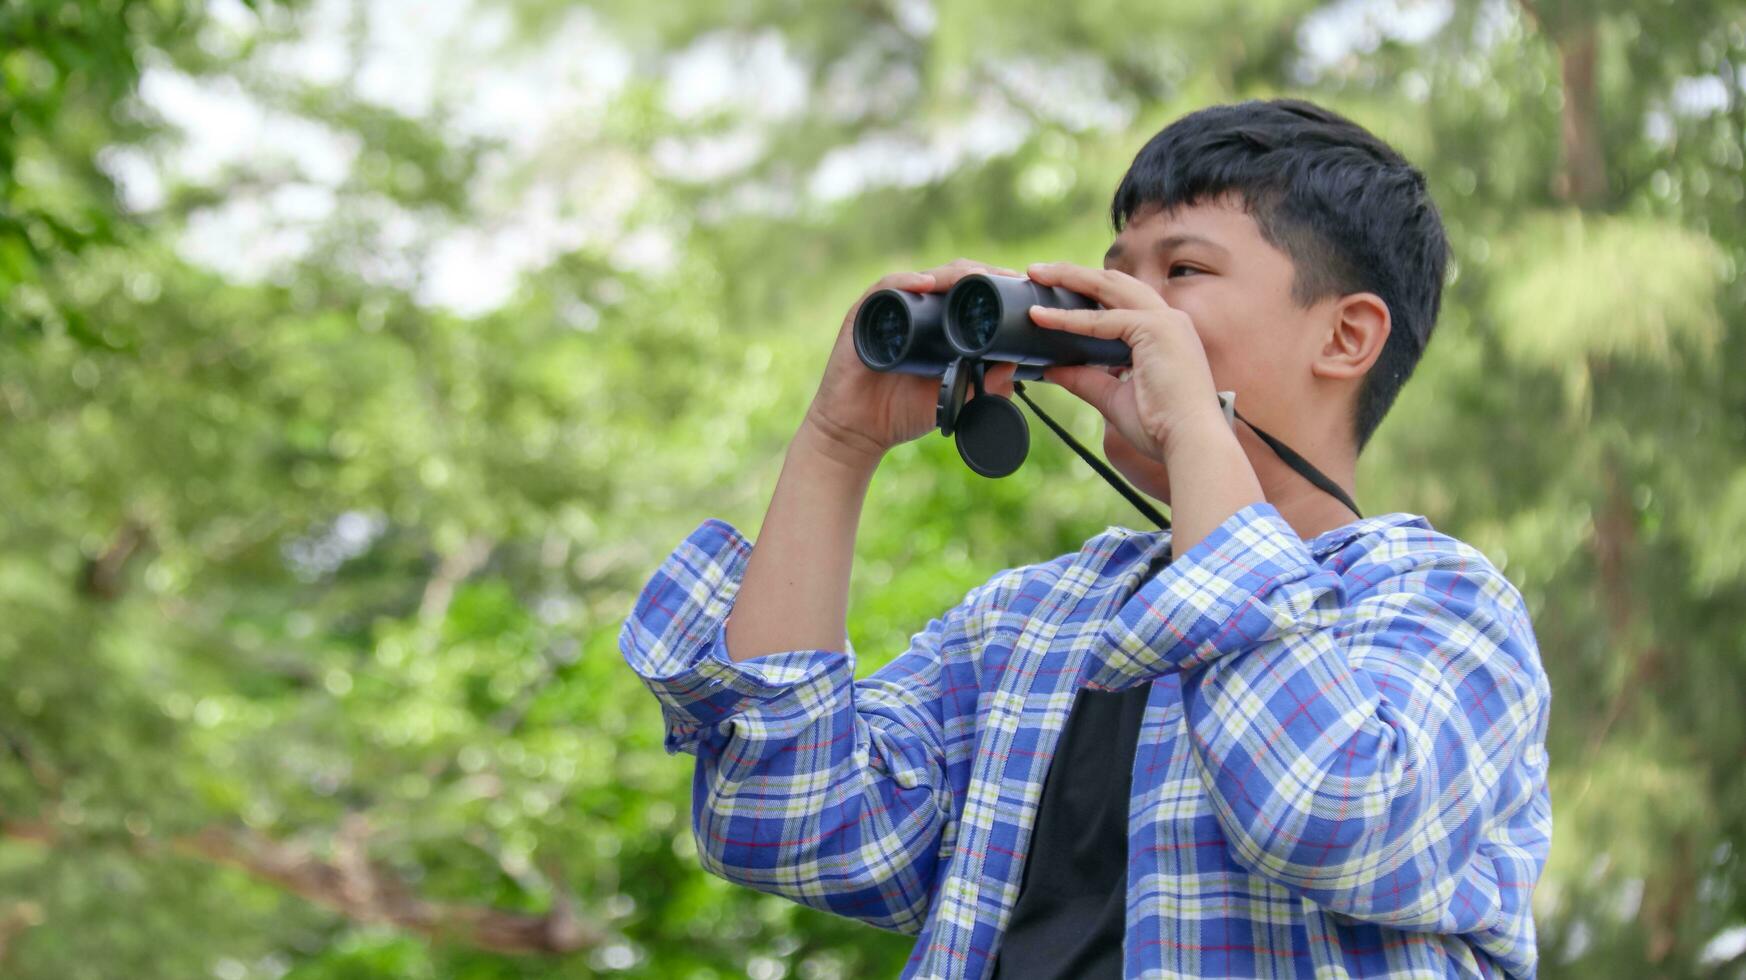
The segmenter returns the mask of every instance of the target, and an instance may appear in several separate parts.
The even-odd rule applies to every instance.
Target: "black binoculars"
[[[1029,429],[1022,413],[1009,400],[986,394],[983,378],[989,363],[1016,363],[1015,381],[1041,379],[1043,368],[1052,365],[1127,365],[1132,353],[1126,342],[1095,338],[1039,326],[1030,318],[1030,306],[1069,309],[1096,309],[1099,304],[1084,295],[1061,287],[1043,286],[1025,278],[979,273],[963,277],[945,295],[886,288],[870,295],[859,309],[853,327],[854,348],[868,369],[942,378],[935,419],[941,434],[954,437],[961,458],[974,471],[987,477],[1003,477],[1015,471],[1028,455]]]

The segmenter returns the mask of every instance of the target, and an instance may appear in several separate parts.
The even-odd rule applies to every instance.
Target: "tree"
[[[625,81],[579,121],[536,134],[479,135],[453,88],[410,108],[364,85],[382,7],[271,5],[247,14],[165,3],[4,7],[0,149],[0,624],[0,964],[20,977],[239,976],[893,975],[910,942],[729,886],[699,871],[686,822],[690,769],[662,752],[656,707],[616,655],[617,627],[654,563],[705,515],[753,530],[844,307],[880,272],[950,258],[1094,260],[1108,242],[1107,195],[1140,142],[1168,118],[1212,101],[1291,90],[1352,114],[1423,164],[1450,227],[1457,264],[1428,357],[1364,458],[1359,497],[1368,511],[1414,510],[1490,553],[1528,596],[1553,682],[1555,855],[1537,897],[1546,976],[1740,973],[1705,945],[1745,919],[1739,705],[1746,493],[1741,356],[1746,245],[1739,78],[1746,14],[1734,3],[1455,3],[1432,36],[1408,41],[1389,31],[1325,64],[1305,54],[1306,27],[1351,11],[1305,0],[1172,6],[932,4],[481,4],[466,10],[470,32],[500,40],[452,52],[434,73],[468,82],[533,61],[623,57]],[[1040,441],[1023,472],[1002,482],[971,476],[941,438],[892,454],[868,503],[850,615],[863,672],[993,570],[1048,558],[1133,515],[1062,447]],[[156,155],[176,135],[134,95],[142,65],[222,88],[349,148],[344,169],[326,182],[264,151],[211,174],[169,170],[162,198],[142,210],[116,196],[109,169],[119,151]],[[629,200],[606,232],[564,240],[501,302],[466,316],[429,303],[435,256],[458,235],[506,223],[521,192],[551,207]],[[306,245],[256,279],[223,275],[189,258],[186,235],[227,207],[314,188],[332,205],[303,229]],[[345,57],[321,79],[285,72],[283,54],[337,10]],[[798,95],[732,98],[732,75],[750,57],[791,66]],[[679,66],[712,59],[728,68],[724,98],[695,82],[675,101]],[[1096,430],[1090,411],[1039,391],[1076,433]],[[667,264],[626,261],[638,236],[668,245]]]

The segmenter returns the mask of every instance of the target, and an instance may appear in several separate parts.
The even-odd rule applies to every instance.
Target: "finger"
[[[967,266],[958,268],[947,267],[936,274],[936,291],[945,291],[950,289],[960,280],[970,275],[990,271],[982,266]]]
[[[928,292],[934,287],[935,277],[931,272],[901,272],[886,275],[875,282],[863,295],[863,299],[883,289],[901,289],[914,292]]]
[[[1015,393],[1012,382],[1018,368],[1018,364],[1002,362],[989,367],[984,377],[985,390],[994,394],[1009,397]]]
[[[937,292],[944,292],[975,274],[982,274],[996,276],[1013,276],[1014,280],[1020,280],[1024,277],[1008,269],[1003,269],[999,266],[965,266],[960,269],[951,269],[938,274],[934,288]]]
[[[1137,279],[1115,270],[1094,269],[1069,263],[1037,263],[1028,267],[1027,274],[1033,281],[1043,285],[1060,286],[1082,294],[1110,308],[1155,308],[1167,305],[1156,292]]]
[[[1019,276],[1016,271],[988,263],[967,258],[960,258],[939,268],[943,269],[964,269],[972,271],[989,271],[1007,275]]]
[[[1109,414],[1108,405],[1122,383],[1098,368],[1089,366],[1052,366],[1044,369],[1044,381],[1060,386],[1090,404],[1107,418]]]
[[[875,284],[875,288],[890,288],[917,281],[931,280],[935,277],[933,271],[907,271],[888,274],[880,279]]]
[[[1032,305],[1029,310],[1034,323],[1045,327],[1103,339],[1118,339],[1128,342],[1136,322],[1134,316],[1125,309],[1068,310]]]
[[[955,263],[935,271],[936,275],[935,292],[948,290],[962,279],[974,274],[994,274],[1022,278],[1016,271],[1002,267],[976,263],[968,263],[960,266]]]
[[[986,268],[988,264],[964,258],[959,258],[929,271],[942,278],[956,278],[974,271],[978,271]]]

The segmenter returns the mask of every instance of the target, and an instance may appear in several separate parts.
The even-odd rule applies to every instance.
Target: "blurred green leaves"
[[[1107,196],[1140,143],[1167,120],[1212,101],[1292,91],[1350,113],[1420,162],[1444,211],[1456,257],[1437,337],[1360,467],[1365,512],[1413,511],[1484,549],[1527,595],[1553,682],[1554,857],[1537,898],[1546,976],[1703,975],[1712,938],[1746,921],[1746,787],[1741,778],[1746,506],[1746,237],[1738,69],[1746,60],[1746,15],[1737,3],[1561,5],[1555,37],[1514,4],[1457,2],[1423,41],[1378,37],[1328,60],[1307,53],[1307,24],[1361,32],[1348,4],[873,4],[475,4],[463,19],[495,62],[451,38],[436,75],[490,82],[585,36],[539,99],[583,107],[544,131],[490,135],[452,90],[418,110],[368,87],[378,6],[22,2],[0,11],[0,663],[0,971],[21,977],[883,976],[899,971],[910,941],[738,889],[701,872],[689,834],[689,760],[665,756],[657,707],[618,658],[616,629],[654,563],[705,516],[755,531],[785,447],[849,302],[880,273],[966,256],[1013,266],[1039,258],[1095,262],[1108,240]],[[891,454],[872,486],[860,541],[849,628],[864,672],[997,570],[1054,557],[1110,525],[1141,522],[1063,447],[1039,438],[1023,472],[991,483],[966,472],[945,440],[931,437]],[[136,92],[143,64],[242,95],[300,134],[343,146],[343,172],[327,183],[263,148],[215,171],[178,170],[177,141]],[[229,277],[188,258],[195,231],[285,193],[315,201],[290,252],[255,277]],[[431,303],[432,276],[486,279],[488,259],[532,255],[509,298],[466,316]],[[1564,133],[1576,104],[1595,104],[1605,197],[1572,200]],[[347,904],[343,887],[300,891],[272,859],[292,856],[305,874],[460,916],[434,938],[385,905]],[[140,210],[118,198],[111,167],[124,149],[164,167],[162,199]],[[1566,29],[1597,32],[1596,102],[1568,98]],[[1091,410],[1046,387],[1035,395],[1087,441],[1099,428]],[[506,227],[470,264],[430,261],[448,242]],[[748,87],[756,75],[752,58],[791,64],[797,92]],[[742,132],[751,152],[713,173],[707,140]],[[676,94],[676,67],[715,51],[726,67]],[[302,40],[339,65],[319,78],[291,72]],[[530,956],[484,945],[461,921],[500,925]],[[585,232],[556,236],[526,215],[594,221]],[[821,171],[847,165],[837,193],[818,193]],[[213,834],[254,848],[220,861]],[[528,108],[494,87],[509,119]]]
[[[1666,365],[1681,344],[1700,354],[1712,354],[1722,329],[1716,303],[1724,262],[1721,250],[1712,239],[1671,222],[1585,216],[1573,212],[1523,220],[1499,247],[1499,260],[1516,270],[1497,289],[1497,319],[1507,327],[1502,336],[1509,355],[1528,365],[1557,369],[1594,357],[1614,357],[1651,365]]]

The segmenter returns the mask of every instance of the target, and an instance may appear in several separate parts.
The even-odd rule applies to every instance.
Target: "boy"
[[[1127,341],[1132,370],[1056,366],[1044,375],[1100,409],[1110,461],[1142,489],[1172,506],[1172,532],[1105,531],[1073,554],[998,574],[913,637],[910,648],[872,676],[856,681],[844,623],[854,537],[866,486],[885,451],[931,430],[936,381],[865,370],[851,349],[851,308],[816,395],[791,445],[755,549],[728,524],[706,520],[646,586],[621,636],[622,652],[663,704],[669,751],[695,754],[694,825],[704,866],[728,879],[918,937],[906,977],[1533,976],[1537,960],[1529,900],[1551,842],[1544,741],[1550,694],[1522,597],[1481,554],[1408,513],[1361,519],[1349,505],[1356,458],[1426,347],[1439,307],[1447,244],[1421,174],[1390,148],[1347,119],[1298,100],[1207,108],[1170,124],[1140,151],[1111,204],[1117,235],[1101,271],[1058,263],[1030,267],[1030,278],[1092,295],[1103,310],[1032,312],[1039,325]],[[1219,390],[1235,390],[1237,409],[1326,475],[1321,488],[1218,406]],[[876,286],[939,292],[978,266],[962,260],[929,272],[889,276]],[[992,390],[1009,393],[1011,368],[991,372]]]

